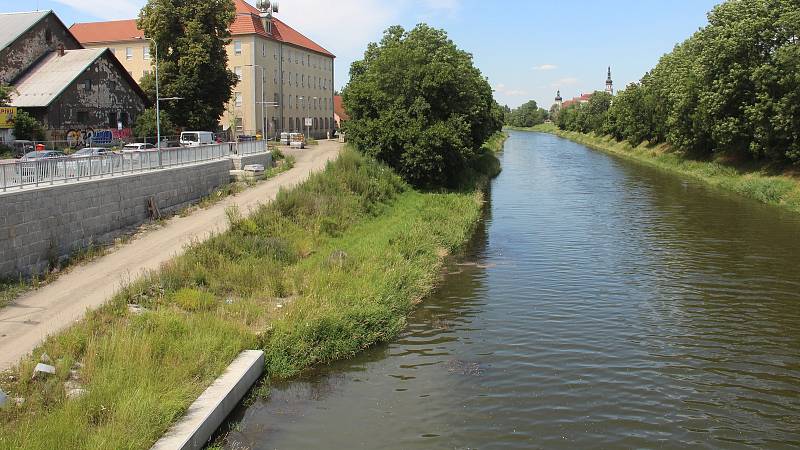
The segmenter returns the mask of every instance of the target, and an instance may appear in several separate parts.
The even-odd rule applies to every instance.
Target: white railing
[[[236,153],[240,156],[252,155],[253,154],[263,153],[267,151],[267,140],[258,140],[256,141],[242,141],[237,143],[235,148]]]
[[[0,187],[3,192],[13,189],[19,189],[29,186],[41,186],[148,171],[226,158],[233,154],[248,155],[267,151],[263,140],[254,142],[226,143],[194,147],[162,148],[159,155],[159,150],[151,150],[115,153],[100,156],[78,157],[64,157],[6,163],[0,163]]]

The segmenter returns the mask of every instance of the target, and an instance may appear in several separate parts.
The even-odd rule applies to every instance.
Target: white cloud
[[[509,88],[505,85],[500,83],[496,85],[495,84],[494,89],[497,94],[508,97],[520,97],[528,95],[527,91],[519,89],[515,89]]]
[[[538,66],[534,67],[534,70],[541,71],[549,71],[554,70],[558,68],[558,66],[553,64],[543,64]]]

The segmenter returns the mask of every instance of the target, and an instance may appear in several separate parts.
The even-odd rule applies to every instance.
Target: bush
[[[151,108],[146,110],[136,119],[133,130],[136,137],[145,138],[155,138],[158,134],[156,117],[156,113],[155,109]],[[177,134],[176,128],[169,115],[166,111],[160,111],[161,137],[168,136]]]
[[[415,186],[428,188],[456,186],[463,173],[480,154],[480,147],[490,136],[501,128],[503,112],[493,99],[491,87],[473,63],[471,55],[457,48],[444,31],[431,28],[423,24],[407,32],[400,26],[390,27],[379,44],[370,44],[362,60],[352,64],[351,79],[342,94],[351,119],[344,125],[348,138],[359,150],[391,166],[407,181]]]
[[[41,123],[29,114],[23,110],[18,110],[14,123],[14,135],[18,140],[45,141],[45,134],[44,129]]]

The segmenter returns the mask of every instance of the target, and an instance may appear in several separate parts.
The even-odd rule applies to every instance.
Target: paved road
[[[274,199],[280,188],[293,186],[306,179],[310,173],[324,168],[326,162],[336,158],[342,145],[332,141],[320,141],[320,145],[304,150],[293,150],[286,153],[295,155],[297,162],[293,169],[223,201],[210,208],[194,212],[190,217],[176,217],[168,221],[164,227],[144,234],[121,248],[86,265],[78,266],[49,285],[23,296],[4,309],[0,310],[0,370],[8,369],[33,350],[49,335],[62,330],[82,318],[87,310],[99,307],[113,296],[122,286],[146,271],[156,269],[163,263],[181,253],[187,243],[206,239],[211,233],[224,231],[228,225],[224,209],[231,205],[237,205],[244,214],[262,204]]]

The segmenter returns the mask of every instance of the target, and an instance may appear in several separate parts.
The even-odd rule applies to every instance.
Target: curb
[[[189,408],[183,418],[169,429],[162,438],[154,444],[151,450],[199,450],[204,448],[206,444],[231,412],[264,372],[265,357],[263,351],[250,350],[242,352],[231,364],[222,375],[210,385]]]

